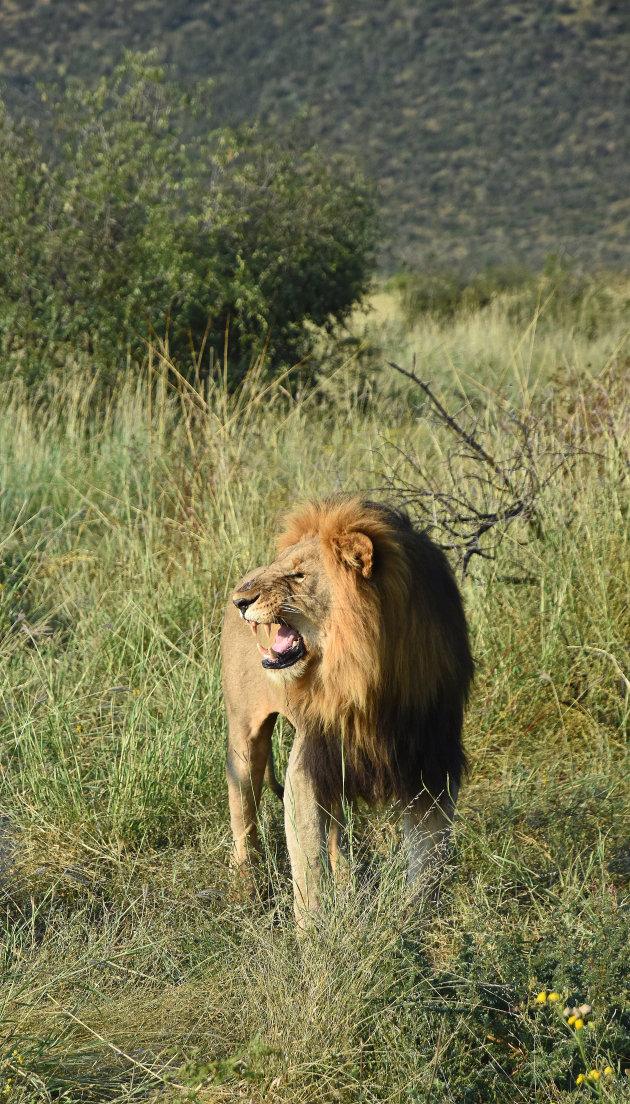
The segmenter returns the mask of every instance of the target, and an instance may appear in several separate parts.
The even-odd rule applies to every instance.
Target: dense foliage
[[[51,109],[52,129],[39,136],[3,115],[0,160],[0,246],[5,263],[0,278],[0,350],[14,364],[28,357],[31,374],[84,348],[97,363],[111,365],[126,351],[141,357],[149,339],[166,345],[179,363],[203,372],[228,341],[233,378],[267,344],[270,359],[294,361],[308,353],[311,330],[341,320],[366,290],[374,236],[373,208],[369,191],[355,172],[296,140],[278,149],[252,128],[238,132],[222,129],[206,135],[209,87],[201,84],[192,95],[175,88],[146,56],[135,55],[92,88],[74,83]]]

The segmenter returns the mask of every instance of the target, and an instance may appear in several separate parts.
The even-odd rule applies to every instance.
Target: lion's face
[[[268,566],[258,570],[246,577],[235,589],[232,598],[242,617],[250,624],[261,658],[262,666],[270,672],[282,672],[285,677],[298,677],[304,673],[309,663],[321,657],[323,637],[331,608],[331,585],[322,560],[320,539],[314,537],[296,543],[284,551]]]

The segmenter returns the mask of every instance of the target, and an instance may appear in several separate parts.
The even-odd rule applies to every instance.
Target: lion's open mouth
[[[257,646],[262,658],[262,667],[271,670],[277,670],[292,666],[306,654],[306,649],[303,638],[297,630],[285,623],[261,624],[250,622],[251,629],[256,637],[260,631],[262,636],[267,638],[265,643],[257,642]]]

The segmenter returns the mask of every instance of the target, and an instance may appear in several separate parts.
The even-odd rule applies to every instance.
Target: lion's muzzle
[[[262,666],[269,670],[279,670],[292,666],[305,656],[306,652],[304,640],[297,630],[285,623],[271,624],[259,624],[255,622],[250,622],[252,630],[256,637],[261,629],[267,636],[267,646],[257,640],[257,646],[262,658]]]
[[[248,609],[261,597],[255,592],[251,595],[244,596],[238,592],[233,598],[233,602],[243,619],[248,621],[254,636],[258,636],[260,629],[263,640],[257,639],[257,645],[264,668],[270,670],[281,670],[292,666],[306,655],[306,648],[304,640],[299,631],[284,621],[272,622],[260,622],[247,614]],[[247,584],[239,590],[246,589]]]

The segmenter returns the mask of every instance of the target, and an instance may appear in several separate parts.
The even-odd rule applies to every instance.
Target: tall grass
[[[504,303],[447,323],[424,321],[413,336],[419,367],[451,405],[469,399],[494,448],[509,448],[508,404],[538,418],[539,465],[546,465],[550,442],[572,456],[543,487],[537,526],[510,526],[491,561],[476,558],[463,583],[478,673],[465,729],[471,769],[455,818],[456,857],[437,914],[421,921],[407,905],[394,813],[356,811],[349,885],[330,894],[322,923],[299,942],[294,937],[280,803],[266,796],[262,815],[271,902],[254,906],[231,893],[218,646],[222,608],[232,580],[272,551],[277,518],[298,497],[357,487],[373,492],[410,475],[409,458],[418,455],[439,478],[448,454],[449,440],[427,420],[418,395],[384,367],[342,364],[320,392],[292,399],[290,379],[267,385],[255,364],[239,395],[228,394],[220,377],[195,392],[156,356],[143,375],[124,374],[104,404],[78,374],[47,385],[46,395],[6,390],[0,414],[0,785],[3,876],[0,1090],[8,1100],[124,1100],[279,1101],[570,1101],[581,1095],[630,1100],[630,975],[627,964],[630,860],[628,757],[630,590],[628,483],[630,400],[621,320],[610,336],[543,335],[514,326]],[[386,360],[404,358],[408,334],[391,322],[369,322]],[[580,1003],[593,1006],[578,1030],[561,1011]],[[284,762],[291,733],[277,734],[278,759]],[[461,459],[461,487],[471,473]]]

